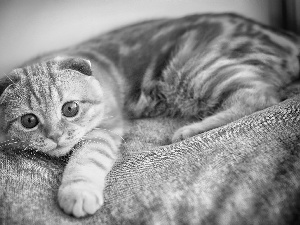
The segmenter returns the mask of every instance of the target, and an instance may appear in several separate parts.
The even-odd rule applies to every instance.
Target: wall
[[[284,2],[285,13],[285,17],[283,21],[284,23],[283,25],[285,29],[295,32],[299,34],[300,34],[300,1],[298,0],[290,0]]]
[[[70,45],[72,45],[97,34],[125,24],[144,19],[160,17],[172,17],[204,12],[215,12],[234,11],[268,24],[274,24],[279,18],[276,13],[279,8],[278,4],[281,0],[46,0],[28,0],[24,1],[16,0],[1,0],[0,5],[0,72],[7,72],[20,63],[38,54]]]

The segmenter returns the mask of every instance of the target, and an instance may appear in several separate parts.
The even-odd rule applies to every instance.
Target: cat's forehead
[[[13,101],[17,99],[20,103],[29,101],[27,99],[34,97],[39,104],[42,104],[44,102],[49,102],[61,101],[67,98],[78,98],[89,94],[89,92],[93,92],[92,83],[92,77],[86,76],[81,74],[76,71],[72,70],[62,70],[56,65],[55,61],[49,61],[31,65],[17,69],[12,72],[11,77],[17,77],[18,79],[12,80],[13,83],[11,87],[7,90],[6,97]]]
[[[42,89],[46,88],[48,86],[54,85],[58,87],[63,86],[76,85],[85,84],[85,82],[87,77],[79,74],[77,71],[71,70],[61,70],[55,60],[51,61],[43,62],[27,66],[18,71],[20,73],[24,73],[20,76],[28,83],[31,83],[38,87]]]

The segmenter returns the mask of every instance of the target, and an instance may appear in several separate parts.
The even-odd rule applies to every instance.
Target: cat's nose
[[[47,135],[48,138],[51,139],[57,143],[59,142],[59,140],[61,137],[63,133],[62,131],[54,131],[56,132],[52,132]]]

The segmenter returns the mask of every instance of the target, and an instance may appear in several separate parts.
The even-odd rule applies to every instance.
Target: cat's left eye
[[[37,126],[39,122],[38,118],[33,114],[31,112],[30,114],[26,114],[21,117],[21,122],[22,126],[28,129],[31,129]]]
[[[77,115],[79,110],[79,107],[77,102],[73,101],[69,102],[66,102],[62,107],[62,114],[66,117],[73,117]]]

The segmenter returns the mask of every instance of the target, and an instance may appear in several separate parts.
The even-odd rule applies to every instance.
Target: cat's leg
[[[244,88],[237,91],[233,94],[225,101],[223,110],[218,112],[215,114],[205,118],[202,121],[187,125],[180,128],[175,132],[172,138],[172,142],[179,141],[196,135],[215,128],[225,125],[229,123],[252,113],[256,111],[261,110],[268,107],[278,103],[280,100],[277,93],[275,87],[268,85],[260,85],[255,88]]]
[[[110,130],[102,130],[101,128],[97,128],[87,134],[80,148],[74,151],[64,171],[61,185],[59,189],[58,196],[59,205],[66,213],[71,214],[77,217],[81,217],[89,214],[93,214],[100,208],[103,203],[103,191],[105,182],[105,178],[107,174],[111,169],[117,157],[119,147],[121,140],[122,131],[119,128],[118,131]]]

